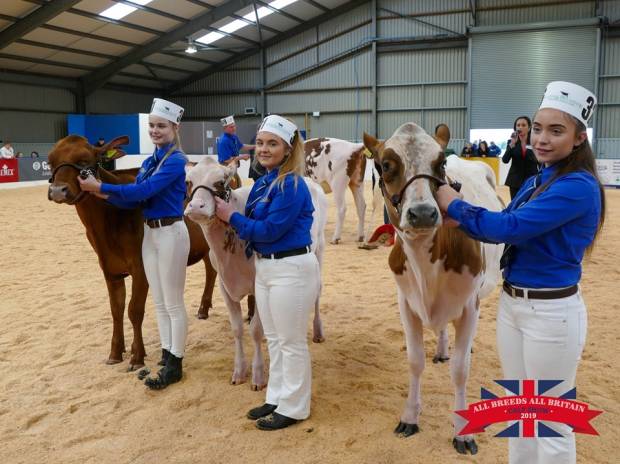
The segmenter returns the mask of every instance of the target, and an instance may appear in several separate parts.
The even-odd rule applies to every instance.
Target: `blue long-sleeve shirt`
[[[237,135],[233,134],[223,133],[219,139],[218,144],[218,160],[221,164],[225,162],[232,157],[239,155],[240,150],[243,146],[243,144]]]
[[[178,217],[183,216],[185,194],[186,196],[185,173],[186,156],[180,151],[175,149],[161,165],[158,170],[154,171],[171,146],[170,144],[155,150],[154,154],[143,162],[135,183],[131,184],[114,184],[102,183],[100,192],[110,195],[107,201],[120,208],[142,208],[144,217],[148,219],[159,219],[165,217]]]
[[[256,181],[249,195],[246,205],[245,216],[237,212],[233,213],[230,219],[230,223],[242,239],[250,241],[253,249],[263,254],[267,254],[295,249],[310,245],[312,243],[310,231],[313,219],[312,214],[314,210],[310,193],[304,180],[298,177],[296,183],[294,174],[287,175],[284,180],[283,186],[277,185],[270,186],[278,176],[278,169],[274,169]]]
[[[454,200],[449,206],[447,214],[460,223],[460,228],[472,237],[486,242],[512,244],[514,248],[512,260],[504,269],[504,279],[514,285],[529,288],[557,288],[571,286],[579,282],[581,275],[581,263],[585,250],[592,242],[597,231],[601,210],[601,200],[598,182],[589,172],[581,171],[560,176],[548,188],[535,198],[515,209],[527,197],[533,192],[536,176],[529,178],[506,209],[501,212],[492,212],[460,200]],[[557,169],[556,165],[542,169],[540,185],[548,181]]]

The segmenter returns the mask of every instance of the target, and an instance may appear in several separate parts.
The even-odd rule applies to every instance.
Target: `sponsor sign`
[[[18,160],[14,158],[12,159],[8,159],[0,158],[0,183],[11,182],[16,182],[19,180],[18,171]]]
[[[19,158],[19,181],[48,180],[51,176],[51,170],[47,160],[47,156],[42,156],[38,158]]]
[[[596,159],[596,164],[598,173],[600,178],[603,185],[609,186],[620,187],[620,159]]]

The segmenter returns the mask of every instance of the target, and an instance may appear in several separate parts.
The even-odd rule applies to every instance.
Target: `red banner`
[[[589,409],[589,405],[581,402],[554,397],[526,395],[520,396],[510,396],[486,400],[469,405],[467,410],[455,411],[459,415],[468,420],[467,425],[460,431],[459,435],[483,432],[486,427],[494,423],[510,421],[522,421],[524,426],[524,436],[533,436],[533,427],[534,421],[545,421],[562,423],[573,427],[573,432],[594,435],[599,435],[589,422],[604,411]]]
[[[0,158],[0,183],[11,182],[16,182],[19,180],[18,171],[18,160],[14,158],[10,159]]]

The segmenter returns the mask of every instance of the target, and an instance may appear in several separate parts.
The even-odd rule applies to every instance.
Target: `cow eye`
[[[383,172],[385,172],[389,170],[390,169],[390,165],[389,161],[383,161],[381,165]]]

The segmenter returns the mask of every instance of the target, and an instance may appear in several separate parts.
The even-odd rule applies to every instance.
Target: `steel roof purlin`
[[[42,25],[59,14],[71,8],[82,0],[56,0],[40,7],[22,19],[0,32],[0,48],[3,48],[22,37],[33,30]]]
[[[82,78],[86,95],[90,94],[103,85],[113,76],[129,65],[136,63],[148,56],[159,51],[168,46],[193,34],[201,29],[208,27],[217,21],[230,16],[243,8],[252,4],[252,0],[229,0],[193,19],[179,27],[168,32],[163,36],[155,39],[143,46],[134,49],[118,59],[118,60],[90,73]]]

